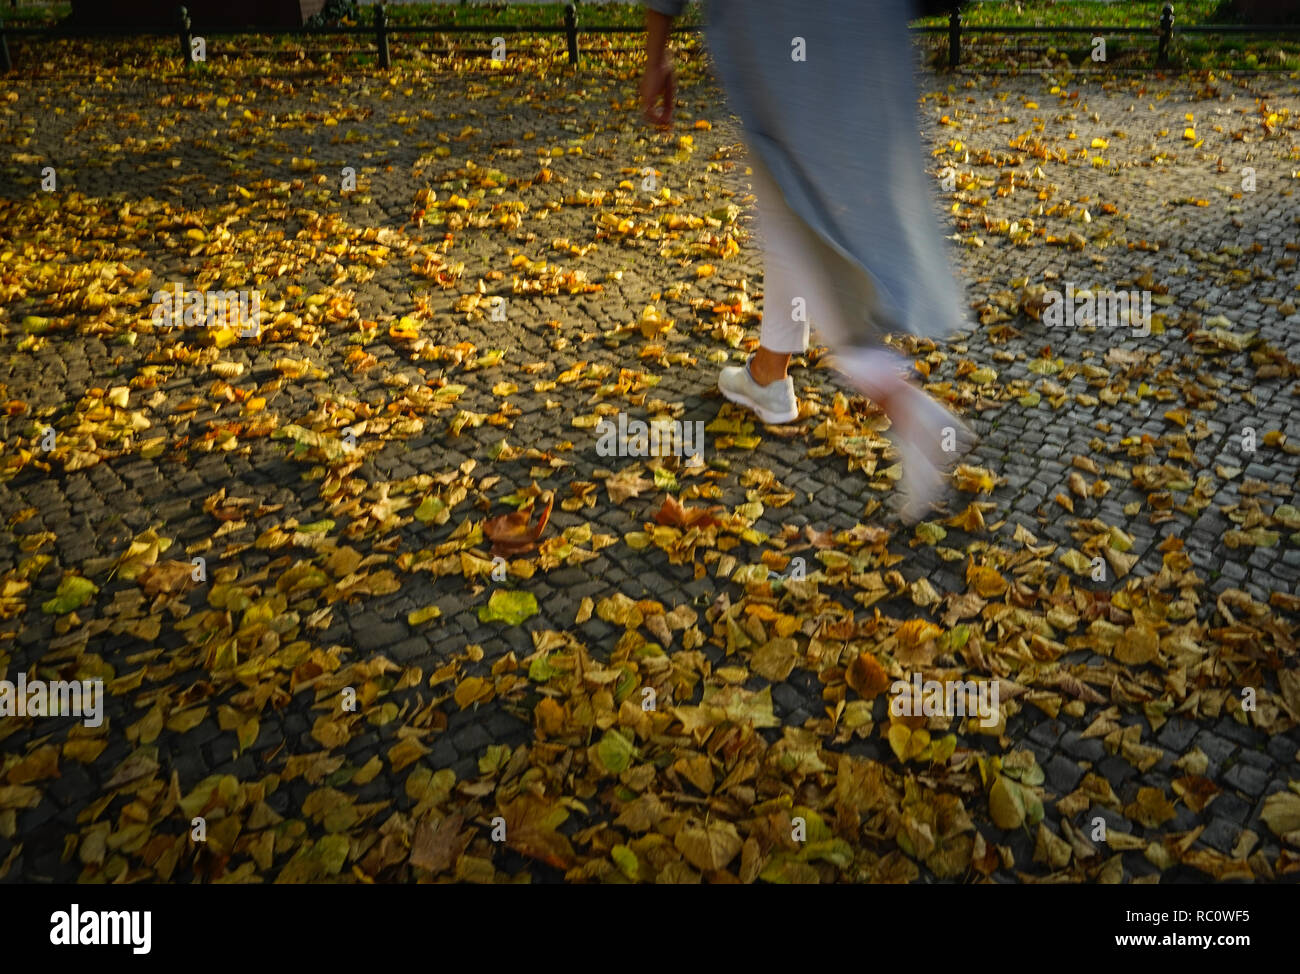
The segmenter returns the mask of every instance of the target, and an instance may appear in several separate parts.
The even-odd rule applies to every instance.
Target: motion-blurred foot
[[[948,474],[957,461],[974,446],[977,438],[966,424],[906,379],[906,361],[886,349],[850,349],[837,353],[836,358],[840,369],[854,389],[876,402],[890,416],[892,437],[900,454],[903,469],[898,491],[900,499],[898,514],[905,523],[912,524],[924,517],[946,495]]]

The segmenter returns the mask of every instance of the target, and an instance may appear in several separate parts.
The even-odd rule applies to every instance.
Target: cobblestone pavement
[[[533,66],[522,75],[433,64],[382,75],[254,64],[155,79],[129,65],[99,78],[64,64],[0,83],[3,443],[0,674],[108,680],[103,727],[32,716],[0,720],[0,872],[17,881],[362,878],[722,878],[1191,880],[1294,877],[1299,854],[1284,842],[1287,782],[1300,781],[1295,643],[1300,516],[1296,513],[1300,87],[1287,77],[930,76],[920,113],[943,219],[972,302],[972,330],[944,346],[912,348],[933,395],[963,414],[981,437],[943,514],[913,533],[889,515],[890,453],[878,411],[844,392],[820,347],[795,363],[804,416],[787,428],[758,427],[716,396],[716,370],[754,346],[763,296],[740,134],[717,89],[687,56],[676,132],[656,135],[637,126],[630,82],[593,63],[582,78]],[[676,783],[658,796],[733,823],[815,807],[850,849],[768,873],[785,841],[743,824],[731,856],[708,870],[674,824],[682,865],[607,836],[644,833],[645,771]],[[914,672],[1000,676],[1006,724],[985,735],[974,722],[930,717],[935,743],[956,732],[951,757],[890,739],[887,694],[862,691],[855,655],[866,646],[893,679]],[[546,669],[579,642],[600,679],[621,679],[616,661],[669,649],[655,723],[629,734],[649,763],[605,752],[615,714],[609,689],[592,689],[581,748],[549,721]],[[260,339],[204,328],[171,332],[148,324],[154,288],[247,287],[250,273],[266,297]],[[599,454],[595,420],[616,412],[707,423],[706,467]],[[661,748],[705,744],[691,705],[731,693],[774,717],[751,722],[770,753],[741,774],[715,733],[702,768]],[[1153,327],[1050,328],[1034,315],[1064,287],[1153,292]],[[510,554],[509,578],[494,579],[482,523],[526,502],[531,485],[556,494],[542,549]],[[516,794],[564,798],[564,843],[520,843]],[[538,611],[520,625],[479,619],[494,592],[529,591]],[[902,804],[827,805],[861,767]],[[994,803],[1033,803],[1042,799],[1044,823],[1000,829]],[[780,571],[805,558],[808,581],[762,582],[762,557]],[[507,847],[490,841],[491,819],[514,802]],[[915,788],[959,803],[918,813]],[[675,522],[664,502],[673,488],[689,513]],[[355,169],[357,190],[340,193],[343,166]],[[718,504],[722,526],[689,518]],[[84,604],[68,576],[98,586]]]

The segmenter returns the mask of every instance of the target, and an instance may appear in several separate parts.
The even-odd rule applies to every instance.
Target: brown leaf
[[[683,826],[674,837],[674,845],[691,864],[703,872],[712,872],[725,868],[742,848],[743,841],[732,823],[715,821],[703,826],[691,825]]]
[[[870,653],[862,652],[846,668],[845,678],[850,687],[863,698],[869,700],[883,692],[891,683],[889,676],[879,662]]]
[[[568,813],[563,807],[527,793],[518,797],[501,810],[506,822],[506,843],[520,853],[561,869],[568,869],[573,863],[574,853],[569,840],[555,829],[568,818]]]
[[[1261,818],[1276,835],[1280,836],[1300,830],[1300,796],[1293,792],[1281,791],[1268,796],[1264,801]]]
[[[1189,775],[1173,780],[1172,785],[1174,790],[1191,810],[1199,814],[1222,791],[1210,778],[1200,775]]]
[[[145,570],[137,579],[147,595],[154,596],[160,593],[173,593],[183,589],[192,582],[192,565],[186,562],[170,560],[156,563]]]
[[[774,683],[781,682],[788,678],[799,659],[798,646],[794,638],[774,638],[754,651],[751,664],[754,672]]]
[[[715,526],[720,523],[713,514],[724,509],[719,505],[707,509],[682,505],[676,498],[669,494],[665,498],[660,510],[655,514],[655,522],[662,525],[687,528],[696,526],[705,527]]]
[[[457,812],[444,818],[435,827],[426,821],[417,826],[413,840],[409,861],[414,866],[436,873],[449,870],[472,839],[472,833],[462,830],[465,817]]]
[[[1071,859],[1073,851],[1069,843],[1050,830],[1045,823],[1040,822],[1032,861],[1043,863],[1056,870],[1065,868]]]
[[[631,471],[624,471],[605,479],[606,490],[612,503],[620,504],[626,499],[639,497],[640,493],[654,488],[654,482]]]
[[[1176,811],[1161,789],[1152,787],[1139,788],[1136,799],[1123,809],[1126,817],[1148,828],[1155,828],[1175,817]]]
[[[533,509],[532,505],[516,512],[487,520],[483,526],[484,535],[493,541],[492,555],[504,557],[524,554],[533,550],[548,522],[554,503],[554,492],[548,492],[545,504],[535,525],[530,525]]]
[[[1154,628],[1148,625],[1137,625],[1127,628],[1115,646],[1114,655],[1117,660],[1128,665],[1140,665],[1154,661],[1158,655],[1159,645],[1159,637]]]
[[[58,768],[59,750],[56,745],[46,745],[35,750],[10,768],[5,778],[12,785],[22,785],[59,776]]]

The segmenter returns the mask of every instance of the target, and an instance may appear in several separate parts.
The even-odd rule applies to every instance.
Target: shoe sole
[[[797,407],[792,413],[777,413],[766,409],[742,394],[732,392],[719,385],[719,391],[725,399],[735,404],[743,406],[756,414],[767,425],[782,425],[793,421],[798,418],[799,413]]]

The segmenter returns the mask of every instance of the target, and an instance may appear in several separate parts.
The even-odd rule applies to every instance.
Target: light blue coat
[[[906,25],[912,14],[912,0],[708,0],[705,36],[714,66],[751,145],[777,181],[788,204],[808,230],[807,244],[837,283],[836,303],[854,345],[873,346],[889,331],[939,338],[966,326],[963,297],[953,277],[954,262],[941,235],[919,135],[913,49]],[[643,0],[649,8],[678,17],[686,0]]]

